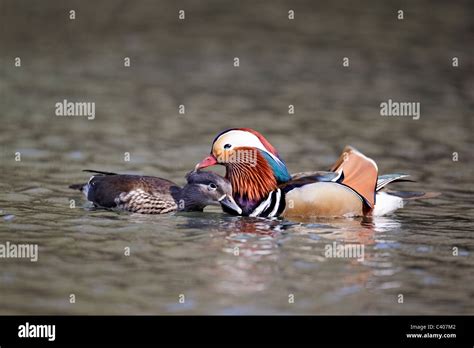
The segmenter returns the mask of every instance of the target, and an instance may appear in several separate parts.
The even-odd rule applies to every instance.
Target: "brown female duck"
[[[83,171],[95,173],[86,184],[76,184],[68,187],[82,191],[87,199],[97,207],[112,208],[136,213],[151,214],[162,214],[177,211],[202,211],[207,205],[219,205],[223,200],[228,205],[235,205],[235,209],[239,209],[232,197],[232,189],[230,184],[227,180],[215,173],[204,171],[193,171],[186,175],[187,184],[182,188],[171,181],[153,176],[130,175],[91,170]]]

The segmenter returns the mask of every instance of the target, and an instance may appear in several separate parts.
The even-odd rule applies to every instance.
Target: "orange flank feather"
[[[342,154],[330,170],[337,172],[343,171],[344,177],[342,183],[355,191],[364,198],[369,207],[373,210],[375,203],[375,195],[378,173],[378,169],[376,163],[371,159],[367,157],[360,152],[350,146],[346,146],[344,149]]]
[[[227,170],[226,177],[231,183],[234,190],[234,197],[244,197],[252,201],[258,201],[266,197],[269,193],[277,188],[277,183],[270,166],[263,156],[257,150],[255,163],[238,162],[226,163]],[[236,151],[243,150],[251,151],[254,149],[250,147],[242,147],[234,149]]]

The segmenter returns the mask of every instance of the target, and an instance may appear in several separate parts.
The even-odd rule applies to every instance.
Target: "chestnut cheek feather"
[[[234,193],[234,197],[236,196],[244,198],[251,201],[259,201],[268,195],[272,190],[276,189],[277,184],[272,171],[265,159],[259,154],[257,157],[257,166],[252,166],[240,163],[235,163],[229,166],[227,170],[227,177],[231,182]]]

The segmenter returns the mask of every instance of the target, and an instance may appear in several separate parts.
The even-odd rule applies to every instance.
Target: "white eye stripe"
[[[232,140],[226,142],[223,147],[228,144],[232,144],[232,147],[253,147],[264,151],[270,155],[275,161],[283,166],[283,164],[281,160],[273,154],[265,147],[257,136],[249,132],[240,130],[232,130],[223,134],[214,141],[217,142],[224,137],[228,137]]]

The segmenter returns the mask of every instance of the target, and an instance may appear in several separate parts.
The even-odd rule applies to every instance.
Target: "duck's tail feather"
[[[392,213],[397,210],[404,207],[405,203],[412,200],[432,198],[441,194],[437,192],[427,192],[405,191],[390,191],[385,190],[377,193],[377,203],[373,212],[372,211],[373,216],[381,216]]]
[[[69,186],[69,188],[83,192],[86,196],[87,198],[87,193],[89,184],[88,183],[85,183],[81,184],[73,184]],[[117,175],[116,173],[103,171],[94,170],[88,169],[86,169],[82,171],[96,174],[109,176],[110,175]],[[93,178],[92,176],[91,180]]]
[[[406,174],[397,173],[393,174],[387,174],[378,176],[377,180],[376,191],[377,192],[389,184],[393,182],[414,182],[416,181],[411,179],[407,179],[410,175]]]
[[[85,183],[81,183],[83,184],[73,184],[68,187],[75,190],[78,190],[82,192],[83,190],[85,185],[88,185]]]
[[[86,198],[88,198],[89,186],[89,184],[88,183],[85,183],[81,184],[73,184],[68,187],[75,190],[79,190]]]
[[[439,192],[432,192],[410,191],[394,191],[388,190],[383,192],[385,192],[385,193],[402,198],[404,200],[409,200],[426,199],[433,198],[438,196],[442,194]]]
[[[97,174],[108,175],[118,175],[117,173],[102,171],[88,169],[84,169],[86,170],[83,170],[83,172],[88,172]]]

